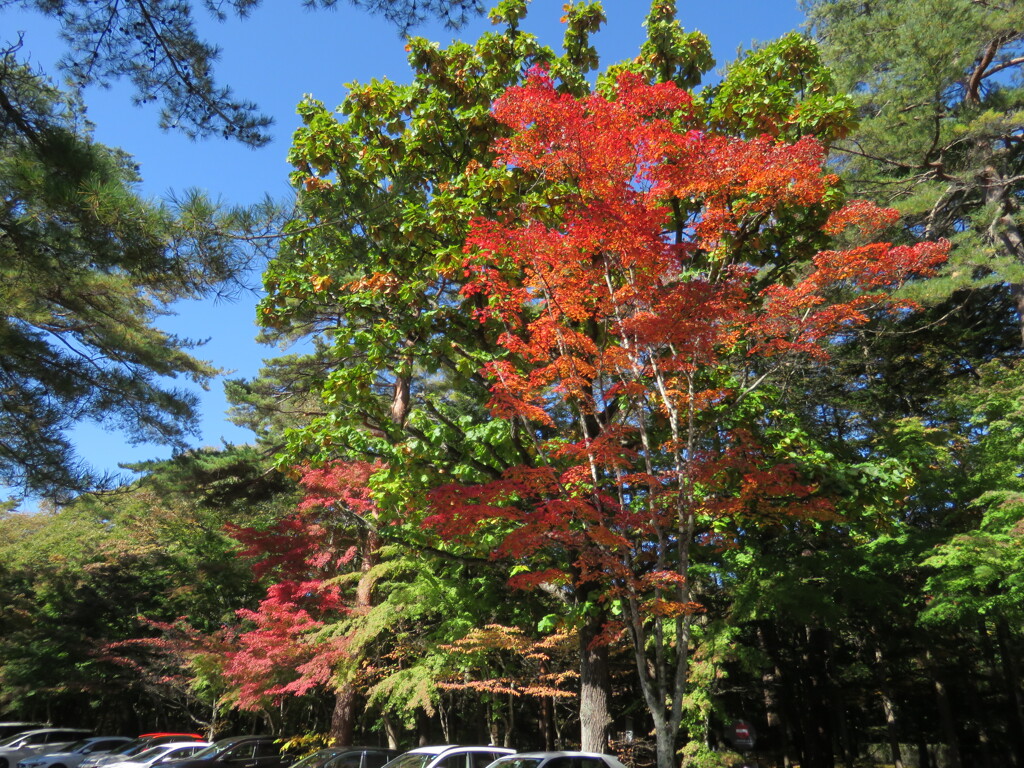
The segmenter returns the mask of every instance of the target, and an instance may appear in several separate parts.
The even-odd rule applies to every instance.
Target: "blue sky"
[[[160,198],[195,187],[227,202],[253,203],[267,196],[290,197],[286,157],[292,132],[298,123],[294,107],[307,92],[329,105],[341,104],[349,82],[388,78],[404,83],[410,79],[404,44],[393,27],[341,1],[335,11],[305,11],[298,0],[272,0],[255,9],[247,20],[214,21],[198,8],[197,20],[203,34],[222,49],[215,76],[241,97],[252,100],[275,119],[272,143],[256,151],[219,138],[193,142],[182,135],[158,130],[156,107],[132,107],[127,86],[88,90],[85,97],[97,140],[133,153],[142,170],[142,194]],[[206,301],[179,305],[176,316],[163,319],[161,327],[188,338],[209,339],[198,355],[227,370],[229,377],[254,377],[263,359],[278,353],[255,343],[255,293],[231,303]],[[804,21],[795,0],[679,0],[679,17],[685,29],[702,31],[710,38],[719,68],[735,57],[738,48],[775,38],[799,26]],[[604,0],[608,22],[595,40],[604,65],[635,56],[643,37],[642,21],[650,4],[645,0]],[[0,14],[0,41],[11,41],[18,32],[24,33],[24,55],[50,75],[62,51],[57,27],[50,19],[6,6]],[[118,464],[168,456],[170,450],[156,445],[129,446],[120,436],[85,425],[75,433],[82,456],[99,470],[118,471]],[[202,397],[201,436],[194,441],[196,447],[248,442],[252,434],[225,421],[226,403],[219,378]],[[561,39],[562,0],[533,0],[524,28],[555,47]],[[456,33],[431,24],[415,29],[414,33],[445,44],[454,38],[474,40],[491,25],[480,18]]]

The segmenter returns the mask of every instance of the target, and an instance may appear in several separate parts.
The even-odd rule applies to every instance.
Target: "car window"
[[[109,740],[104,740],[93,742],[84,748],[83,752],[89,754],[89,753],[109,751],[124,743],[121,739],[113,739]]]
[[[464,768],[466,764],[466,757],[464,753],[457,753],[441,758],[432,768]]]
[[[140,742],[136,740],[132,740],[124,743],[111,751],[111,755],[116,755],[131,754],[140,744]]]
[[[391,755],[384,752],[369,751],[365,753],[365,768],[380,768],[391,759]]]
[[[272,742],[267,741],[265,742],[255,742],[255,758],[279,757],[279,748]]]
[[[502,756],[502,753],[482,752],[473,752],[469,754],[471,768],[484,768],[499,757]]]
[[[136,762],[145,762],[153,759],[161,755],[166,751],[162,746],[154,746],[137,753],[134,757]]]
[[[574,768],[573,763],[574,761],[572,757],[562,756],[550,760],[545,764],[544,768]]]
[[[362,752],[350,752],[338,756],[325,765],[324,768],[360,768],[362,761]]]
[[[242,761],[249,760],[253,758],[256,744],[253,742],[249,742],[236,745],[227,750],[224,755],[224,759],[232,761]]]
[[[423,768],[435,758],[436,754],[424,753],[406,753],[394,759],[389,765],[389,768]]]
[[[206,747],[193,755],[194,758],[199,759],[204,759],[212,757],[221,753],[230,745],[230,741],[220,741]]]
[[[292,764],[292,768],[322,768],[328,765],[329,762],[337,756],[338,752],[326,749],[311,754]]]

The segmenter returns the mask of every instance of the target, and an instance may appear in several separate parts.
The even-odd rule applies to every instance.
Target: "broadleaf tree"
[[[694,118],[690,94],[671,83],[650,85],[633,73],[620,74],[614,91],[579,99],[561,92],[544,72],[535,69],[525,86],[510,89],[495,106],[496,116],[516,133],[497,143],[497,164],[561,191],[558,208],[521,203],[474,220],[467,243],[463,295],[482,299],[475,315],[501,351],[481,370],[490,383],[492,416],[519,427],[524,458],[493,481],[444,483],[430,491],[428,528],[470,548],[494,541],[493,556],[525,565],[512,581],[523,587],[585,589],[589,601],[618,617],[631,642],[640,686],[655,728],[659,768],[673,766],[687,688],[692,627],[701,610],[700,558],[720,547],[734,546],[746,528],[828,518],[835,508],[814,480],[822,472],[786,443],[784,418],[774,411],[773,384],[794,365],[827,357],[830,343],[876,314],[909,312],[912,305],[888,298],[890,291],[912,277],[931,274],[946,256],[946,242],[899,246],[867,241],[839,250],[822,250],[803,263],[750,244],[760,233],[800,225],[800,210],[812,210],[803,223],[809,237],[821,225],[813,211],[836,197],[821,145],[809,137],[790,144],[767,137],[736,139],[707,132]],[[823,227],[826,236],[852,229],[872,233],[896,215],[861,201],[837,206]]]

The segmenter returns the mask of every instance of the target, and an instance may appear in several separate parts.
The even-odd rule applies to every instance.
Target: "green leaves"
[[[184,377],[204,385],[217,371],[192,353],[198,343],[159,331],[153,323],[176,299],[204,297],[222,288],[244,268],[246,255],[228,231],[253,222],[246,213],[221,211],[196,192],[166,205],[139,198],[135,188],[137,171],[126,154],[95,143],[80,128],[80,106],[7,55],[0,62],[0,193],[6,202],[0,214],[0,270],[0,350],[6,359],[0,406],[0,481],[23,490],[60,496],[87,489],[99,481],[73,452],[66,432],[78,422],[88,420],[123,431],[129,442],[151,441],[182,447],[195,425],[195,395],[167,383],[169,378]]]

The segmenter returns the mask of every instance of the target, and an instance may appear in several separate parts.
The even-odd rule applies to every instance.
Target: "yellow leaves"
[[[311,279],[311,283],[313,286],[314,291],[318,293],[323,291],[330,287],[333,283],[333,279],[329,276],[323,275],[313,275]]]

